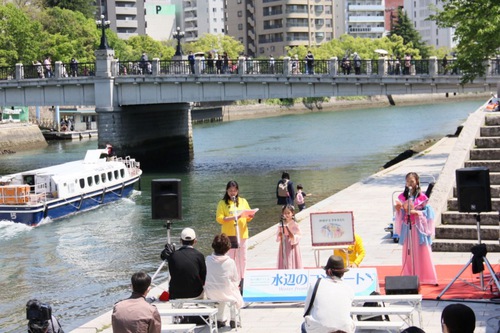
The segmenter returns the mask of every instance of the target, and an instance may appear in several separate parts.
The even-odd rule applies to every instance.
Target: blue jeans
[[[301,326],[301,333],[307,333],[307,332],[305,328],[305,322],[303,322]]]

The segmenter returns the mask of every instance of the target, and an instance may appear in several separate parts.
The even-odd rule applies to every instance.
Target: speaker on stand
[[[167,243],[166,248],[171,246],[170,230],[171,228],[171,219],[182,219],[182,202],[181,179],[154,179],[151,183],[151,205],[152,219],[166,219],[165,227],[167,228]],[[166,258],[152,277],[152,282],[166,263]]]
[[[492,210],[491,203],[491,197],[489,169],[485,167],[470,167],[456,170],[456,184],[458,207],[460,213],[475,213],[477,230],[478,245],[472,247],[471,251],[473,255],[462,269],[437,297],[438,301],[442,296],[461,275],[466,270],[469,265],[473,264],[473,273],[480,273],[480,288],[474,284],[464,281],[466,283],[485,292],[484,277],[483,272],[484,268],[483,263],[485,264],[490,272],[491,277],[500,291],[500,283],[495,273],[486,257],[487,252],[485,244],[481,244],[480,223],[480,212],[487,212]]]

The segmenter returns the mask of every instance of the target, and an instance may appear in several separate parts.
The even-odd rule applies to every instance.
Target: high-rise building
[[[355,37],[368,38],[382,38],[386,32],[385,19],[385,0],[346,0],[347,4],[345,21],[346,27],[346,33]]]
[[[182,0],[182,18],[179,20],[184,23],[180,26],[185,33],[185,42],[195,41],[204,34],[225,34],[225,23],[224,0]]]
[[[143,0],[97,0],[97,16],[104,15],[106,20],[110,21],[110,28],[122,39],[127,39],[132,36],[143,35],[147,35],[156,40],[166,40],[171,39],[172,34],[175,30],[176,25],[175,22],[176,6],[169,0],[149,0],[146,2]]]
[[[287,48],[301,45],[310,46],[317,46],[334,38],[333,9],[333,0],[231,0],[226,3],[226,12],[227,34],[241,41],[245,47],[245,52],[252,57],[280,56],[286,54]]]
[[[452,48],[456,46],[456,44],[453,40],[454,34],[454,29],[450,28],[438,28],[437,23],[426,19],[433,13],[430,9],[431,5],[442,9],[442,2],[438,0],[421,0],[417,1],[413,0],[404,0],[404,8],[409,18],[414,24],[415,29],[419,32],[422,37],[422,39],[427,45],[431,45],[437,48],[443,47]]]

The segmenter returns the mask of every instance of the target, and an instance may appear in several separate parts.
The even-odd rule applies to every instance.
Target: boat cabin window
[[[87,182],[89,186],[92,186],[93,184],[93,180],[92,176],[88,176],[90,177],[87,177]]]
[[[100,183],[100,179],[99,175],[95,175],[94,177],[95,183],[96,185]]]
[[[103,183],[106,182],[106,175],[107,174],[103,173],[101,175],[101,180]]]
[[[118,170],[114,170],[114,178],[116,179],[120,178],[118,176]]]
[[[109,182],[110,181],[112,181],[113,177],[112,173],[110,170],[107,174]]]
[[[85,188],[85,181],[83,178],[79,180],[80,186],[81,189]]]
[[[125,177],[125,173],[124,169],[120,169],[120,174],[123,179]]]
[[[24,183],[28,185],[33,186],[35,185],[34,176],[32,175],[26,175],[22,177],[24,178],[23,179]]]

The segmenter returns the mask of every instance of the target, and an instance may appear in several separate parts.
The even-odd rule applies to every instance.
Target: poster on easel
[[[312,246],[330,246],[351,245],[355,243],[354,232],[354,221],[353,214],[350,210],[346,212],[326,212],[310,213],[311,235]]]

